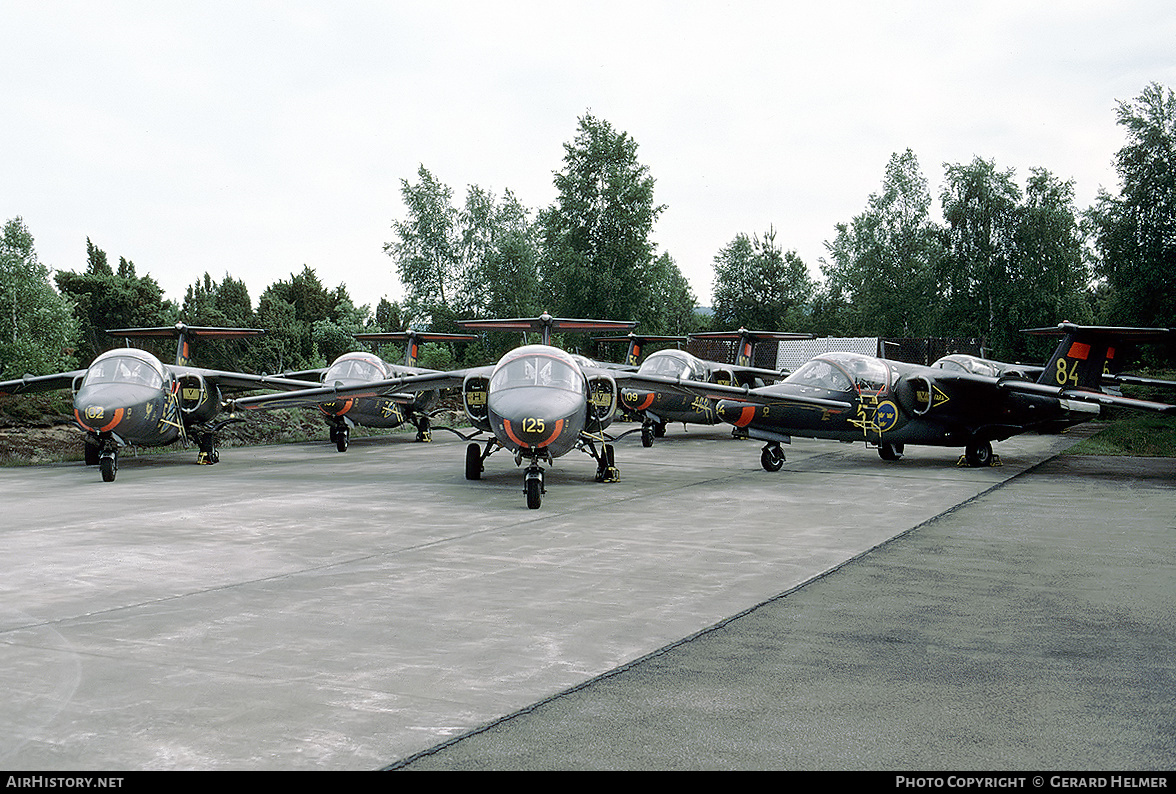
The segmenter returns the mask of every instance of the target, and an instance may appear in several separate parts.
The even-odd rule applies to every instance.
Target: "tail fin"
[[[1100,391],[1103,375],[1120,371],[1122,367],[1122,348],[1126,345],[1141,342],[1160,342],[1171,336],[1171,330],[1162,328],[1140,328],[1097,326],[1080,326],[1064,321],[1055,328],[1026,329],[1026,333],[1046,336],[1059,334],[1062,338],[1039,378],[1037,383],[1064,388],[1072,388],[1090,391]]]
[[[198,338],[209,339],[234,339],[262,335],[267,332],[262,329],[190,326],[178,321],[174,326],[142,328],[108,329],[106,333],[113,336],[120,336],[128,338],[160,338],[175,337],[177,341],[175,364],[181,366],[188,366],[190,359],[190,342]]]
[[[642,353],[645,345],[652,342],[683,342],[687,340],[687,336],[657,335],[641,335],[631,332],[625,336],[593,337],[594,342],[629,342],[624,364],[635,367],[639,366]]]
[[[806,339],[812,339],[814,335],[806,333],[773,332],[769,331],[751,331],[741,328],[736,331],[724,332],[710,332],[690,334],[691,339],[732,340],[737,342],[734,365],[744,367],[754,367],[754,350],[757,343],[764,341],[782,341]]]
[[[545,312],[536,318],[463,320],[456,321],[459,326],[472,330],[512,330],[526,332],[537,332],[541,334],[542,344],[549,345],[552,331],[586,332],[595,331],[630,331],[638,324],[634,321],[556,318]]]
[[[464,334],[421,332],[410,330],[401,332],[383,332],[355,334],[354,338],[359,341],[378,342],[406,342],[404,362],[405,367],[415,367],[418,359],[420,342],[452,340],[457,341],[473,341],[478,339],[478,335]]]

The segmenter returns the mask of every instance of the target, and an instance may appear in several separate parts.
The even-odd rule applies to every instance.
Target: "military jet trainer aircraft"
[[[264,334],[258,329],[199,327],[178,323],[173,327],[116,329],[106,333],[129,338],[175,337],[177,341],[176,364],[167,366],[146,350],[128,347],[102,352],[87,368],[44,376],[0,382],[0,395],[28,393],[70,388],[74,391],[74,413],[77,424],[86,432],[85,462],[99,467],[103,481],[111,482],[116,478],[118,449],[123,446],[162,446],[194,439],[199,447],[198,463],[215,464],[219,459],[215,435],[228,421],[215,421],[221,409],[222,389],[302,389],[315,385],[311,382],[199,368],[188,366],[190,342],[199,339],[234,339]]]
[[[431,440],[431,425],[430,412],[437,403],[438,391],[434,389],[412,393],[389,394],[385,396],[332,399],[315,403],[326,419],[331,441],[339,452],[345,452],[349,447],[350,428],[356,426],[391,429],[408,421],[417,428],[416,441],[427,442]],[[355,334],[357,340],[371,342],[405,342],[404,365],[392,364],[369,352],[355,351],[340,355],[328,368],[287,374],[294,378],[320,377],[322,384],[350,385],[382,381],[393,377],[431,373],[437,371],[416,367],[420,342],[428,341],[477,340],[477,335],[419,332],[411,331]]]
[[[546,313],[538,318],[464,321],[457,323],[468,330],[510,330],[540,332],[542,344],[526,344],[505,354],[496,365],[453,371],[396,377],[370,383],[345,386],[330,385],[302,392],[237,399],[234,408],[261,409],[287,406],[296,401],[375,397],[408,390],[461,387],[466,414],[476,430],[494,434],[483,446],[473,440],[466,448],[465,475],[468,480],[480,480],[486,459],[497,450],[506,449],[514,453],[516,465],[528,462],[524,474],[524,491],[528,508],[539,508],[545,490],[542,463],[553,464],[555,459],[577,448],[592,456],[597,462],[596,481],[613,483],[619,479],[613,447],[604,431],[613,420],[617,408],[620,382],[671,388],[673,380],[595,366],[588,360],[550,345],[552,331],[628,331],[636,325],[632,322],[554,318]]]
[[[736,364],[732,365],[698,358],[686,351],[671,349],[654,352],[640,365],[638,372],[642,374],[753,388],[777,381],[785,375],[780,371],[752,367],[755,343],[766,341],[812,339],[812,334],[757,331],[742,329],[731,332],[711,332],[688,335],[693,339],[733,340],[737,342]],[[713,401],[703,396],[693,396],[674,391],[624,388],[622,397],[625,407],[642,418],[641,439],[644,447],[652,446],[654,439],[664,437],[667,423],[715,425],[723,421],[716,415]]]
[[[752,389],[715,385],[706,393],[719,401],[715,412],[746,436],[768,442],[761,450],[761,465],[768,471],[778,471],[786,460],[780,445],[795,436],[867,442],[886,460],[899,460],[906,444],[965,447],[963,462],[973,467],[995,464],[991,443],[1025,432],[1055,432],[1097,416],[1100,404],[1176,414],[1176,406],[1110,395],[1098,389],[1106,362],[1115,358],[1117,344],[1159,340],[1167,334],[1167,329],[1092,327],[1063,323],[1056,328],[1032,329],[1028,333],[1063,336],[1061,342],[1035,382],[1015,374],[979,374],[955,369],[907,364],[851,353],[830,353],[815,357],[778,384]]]

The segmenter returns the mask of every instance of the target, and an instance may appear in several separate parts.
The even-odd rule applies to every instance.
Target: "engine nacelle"
[[[221,399],[221,394],[218,386],[208,384],[201,374],[191,373],[180,377],[178,382],[179,388],[179,400],[180,408],[186,424],[205,422],[210,420],[216,416],[219,410]]]
[[[914,375],[900,379],[895,385],[894,394],[901,407],[910,414],[917,416],[923,416],[930,410],[934,403],[933,397],[934,389],[929,379],[921,375]]]
[[[479,375],[470,375],[465,378],[462,389],[463,405],[468,417],[473,425],[479,429],[485,431],[491,430],[488,412],[488,401],[489,379]]]
[[[619,390],[615,381],[611,376],[600,374],[588,378],[589,396],[589,409],[591,417],[599,429],[603,429],[613,422],[617,408],[619,399]]]

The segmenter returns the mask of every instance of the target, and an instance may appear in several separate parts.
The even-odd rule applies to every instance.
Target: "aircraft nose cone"
[[[658,393],[629,389],[623,389],[622,395],[625,406],[631,410],[641,411],[650,407],[654,402]]]
[[[490,413],[498,418],[505,433],[514,444],[526,448],[544,448],[559,438],[564,429],[569,417],[585,411],[584,396],[549,388],[517,388],[506,390],[500,394],[492,394],[489,403]]]
[[[103,384],[84,388],[80,391],[75,399],[75,419],[81,427],[98,433],[109,432],[119,425],[137,406],[142,406],[155,396],[156,392],[148,387],[126,384]]]
[[[760,417],[762,413],[762,407],[736,401],[720,400],[716,406],[716,415],[724,421],[737,427],[745,427],[753,421]]]

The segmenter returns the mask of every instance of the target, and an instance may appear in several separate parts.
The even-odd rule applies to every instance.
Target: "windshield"
[[[506,389],[527,386],[545,386],[583,393],[583,378],[580,372],[563,358],[541,353],[525,354],[499,364],[491,378],[490,390]]]
[[[692,361],[684,355],[675,351],[664,351],[650,355],[638,370],[643,374],[676,377],[699,380],[704,380],[700,372],[696,371]]]
[[[943,369],[993,377],[999,376],[999,372],[994,366],[985,361],[968,356],[960,355],[954,355],[939,359],[933,366]]]
[[[786,378],[787,383],[808,387],[840,392],[850,391],[852,387],[850,379],[839,369],[829,362],[818,359],[813,359],[803,365]]]
[[[833,353],[811,360],[803,365],[787,378],[785,382],[797,385],[842,392],[846,392],[855,389],[860,392],[882,393],[888,388],[888,370],[884,362],[878,359],[851,353]]]
[[[163,379],[162,374],[147,361],[131,356],[113,356],[96,360],[87,371],[83,386],[104,383],[134,383],[162,389]]]
[[[339,380],[348,380],[369,381],[382,380],[385,376],[382,370],[370,361],[357,358],[336,361],[324,375],[324,382],[333,382]]]

